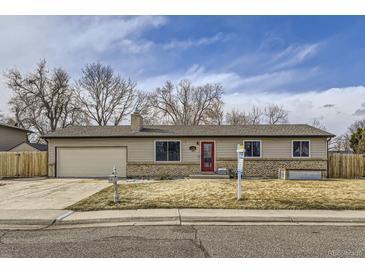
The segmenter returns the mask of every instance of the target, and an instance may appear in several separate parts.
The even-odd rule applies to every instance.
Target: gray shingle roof
[[[29,145],[40,151],[48,151],[48,145],[46,144],[32,143],[28,143]]]
[[[9,149],[10,150],[11,150],[23,144],[27,144],[40,151],[48,151],[48,146],[47,144],[31,143],[27,141],[24,141],[16,145]]]
[[[25,131],[29,133],[32,133],[32,131],[25,129],[19,127],[6,124],[2,123],[0,123],[1,128],[2,127],[6,127],[18,130]]]
[[[43,138],[70,138],[107,137],[178,137],[221,136],[229,136],[272,137],[333,137],[333,134],[311,126],[303,124],[284,124],[282,125],[251,125],[239,126],[225,125],[215,126],[211,125],[191,126],[177,126],[165,125],[153,126],[145,125],[141,131],[136,133],[132,132],[130,126],[74,126],[61,129],[43,136]]]

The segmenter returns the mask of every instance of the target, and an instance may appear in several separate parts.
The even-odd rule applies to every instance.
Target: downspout
[[[327,173],[326,171],[327,175],[326,177],[328,178],[329,176],[329,163],[328,159],[329,149],[329,143],[332,138],[333,137],[329,137],[328,139],[327,137],[327,154],[326,152],[327,156],[326,154],[327,158],[326,156],[327,160]]]

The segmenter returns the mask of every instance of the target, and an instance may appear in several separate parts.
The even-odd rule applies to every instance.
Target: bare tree
[[[10,110],[14,116],[17,124],[21,127],[33,130],[38,134],[42,135],[50,131],[53,131],[60,127],[64,127],[76,123],[78,115],[76,113],[78,109],[75,104],[75,98],[69,83],[70,78],[67,72],[60,68],[56,68],[51,74],[46,66],[46,61],[42,60],[37,66],[35,71],[26,75],[22,75],[18,70],[9,70],[5,75],[9,89],[13,90],[13,94],[9,102]]]
[[[0,111],[0,123],[14,126],[17,126],[16,122],[13,117],[10,116]]]
[[[358,120],[351,124],[348,128],[347,132],[341,135],[337,136],[333,138],[329,141],[329,150],[334,151],[340,151],[349,152],[354,150],[351,147],[351,142],[350,142],[352,134],[353,134],[359,129],[365,129],[365,119],[361,119],[363,120]]]
[[[0,110],[0,123],[7,124],[11,124],[11,121],[8,120],[12,120],[2,112]]]
[[[351,151],[350,142],[350,138],[348,134],[342,134],[344,135],[337,136],[331,139],[328,144],[329,151],[338,151],[349,152]]]
[[[232,125],[256,125],[261,123],[262,113],[262,112],[259,107],[253,106],[251,111],[246,113],[247,112],[242,112],[236,109],[232,109],[231,111],[226,114],[226,123]]]
[[[246,112],[242,112],[234,109],[230,112],[226,114],[226,123],[236,125],[256,125],[265,122],[269,124],[273,124],[288,123],[288,112],[281,106],[273,104],[269,105],[262,110],[261,108],[254,105],[250,111]]]
[[[312,126],[323,130],[326,130],[326,128],[324,124],[318,119],[316,118],[314,118],[311,124]]]
[[[218,100],[213,103],[211,108],[209,109],[208,110],[206,115],[203,119],[203,123],[205,124],[216,125],[221,125],[223,124],[224,116],[224,111],[223,109],[224,105],[223,101],[218,101]]]
[[[99,63],[95,63],[91,64],[87,64],[82,71],[82,76],[78,83],[78,100],[83,109],[85,114],[93,121],[102,126],[110,124],[118,125],[131,113],[133,112],[137,104],[138,98],[138,91],[136,88],[136,83],[129,79],[127,80],[123,79],[118,75],[114,73],[113,69],[109,66],[105,66]]]
[[[266,107],[265,108],[263,113],[268,124],[283,124],[288,123],[288,111],[287,111],[281,106],[275,104],[271,104]]]
[[[139,92],[137,96],[136,102],[135,105],[135,110],[139,112],[143,117],[143,123],[151,125],[156,124],[167,124],[167,122],[165,118],[161,115],[159,110],[152,105],[152,95],[146,92]]]
[[[201,86],[193,86],[191,82],[187,80],[182,80],[177,86],[168,81],[163,87],[157,89],[151,96],[151,105],[158,110],[161,115],[166,117],[169,124],[182,125],[198,125],[212,122],[211,118],[213,109],[216,108],[217,110],[215,115],[219,117],[215,122],[222,120],[221,114],[223,103],[222,99],[223,91],[223,87],[218,84],[208,84]]]
[[[248,115],[249,119],[249,123],[253,125],[256,125],[261,123],[262,121],[262,117],[264,113],[263,112],[259,107],[253,106],[251,112],[250,111]]]
[[[357,129],[361,128],[364,129],[365,127],[365,119],[361,119],[363,120],[358,120],[351,124],[349,128],[348,129],[348,133],[351,134],[357,131]]]
[[[232,109],[230,112],[226,113],[226,123],[230,125],[245,125],[250,124],[250,118],[247,116],[245,112],[240,112],[240,111],[236,109]]]

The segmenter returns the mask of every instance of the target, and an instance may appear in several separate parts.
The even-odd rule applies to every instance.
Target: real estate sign
[[[237,147],[237,179],[238,177],[237,184],[237,199],[240,200],[241,198],[241,178],[244,171],[244,166],[243,168],[244,162],[244,154],[245,150],[243,145],[238,144]]]

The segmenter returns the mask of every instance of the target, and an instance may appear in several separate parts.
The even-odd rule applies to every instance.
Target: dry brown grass
[[[212,180],[182,179],[152,183],[130,184],[120,185],[121,202],[116,204],[112,201],[113,193],[113,187],[107,188],[73,205],[69,209],[82,211],[89,210],[120,209],[163,208],[204,208],[281,209],[365,209],[365,180],[348,180],[308,181],[258,180],[243,180],[244,199],[239,201],[236,200],[236,180]]]

